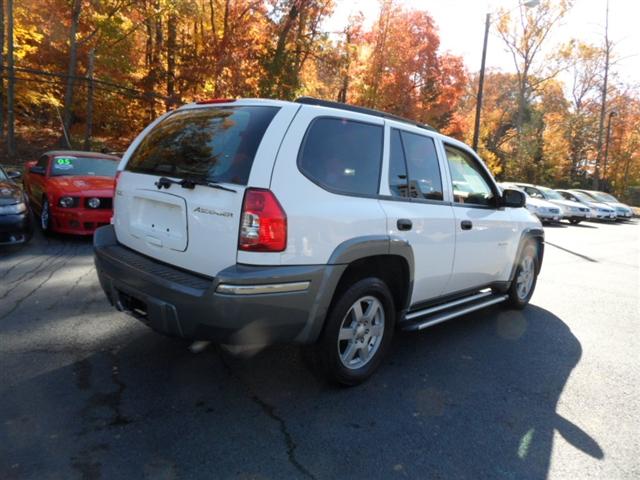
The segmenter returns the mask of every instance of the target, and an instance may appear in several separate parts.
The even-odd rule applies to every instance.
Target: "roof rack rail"
[[[296,99],[295,102],[301,104],[321,106],[344,110],[365,114],[397,121],[405,123],[434,132],[438,131],[429,125],[417,122],[409,119],[385,112],[369,108],[352,105],[334,101],[324,100],[313,97],[305,96]]]

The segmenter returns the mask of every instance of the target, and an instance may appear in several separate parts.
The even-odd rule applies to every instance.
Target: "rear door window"
[[[403,131],[401,136],[404,149],[409,176],[410,196],[413,198],[432,200],[443,200],[443,193],[441,177],[435,145],[432,138]]]
[[[389,188],[392,196],[399,197],[409,197],[409,181],[402,142],[399,130],[395,129],[391,129],[389,167]]]
[[[298,165],[302,173],[317,184],[331,191],[360,195],[375,195],[378,191],[382,156],[383,126],[371,124],[339,118],[321,117],[313,121],[305,136],[298,160]]]
[[[395,129],[391,129],[389,171],[389,187],[392,195],[396,196],[439,201],[443,200],[443,193],[441,175],[434,140],[429,137]]]
[[[212,182],[233,183],[246,186],[256,152],[266,130],[279,109],[275,107],[257,106],[238,106],[234,107],[199,108],[178,111],[162,121],[144,138],[127,163],[126,170],[139,173],[205,180]]]

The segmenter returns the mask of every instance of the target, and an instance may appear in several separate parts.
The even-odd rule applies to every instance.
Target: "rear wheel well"
[[[356,282],[364,278],[373,277],[380,278],[387,286],[392,294],[396,311],[401,311],[407,307],[409,294],[410,284],[409,267],[406,260],[402,257],[397,255],[379,255],[377,256],[365,257],[350,263],[343,273],[338,283],[333,296],[332,305],[339,299],[344,292]]]

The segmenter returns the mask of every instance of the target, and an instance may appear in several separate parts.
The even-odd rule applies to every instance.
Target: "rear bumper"
[[[0,245],[10,245],[26,243],[30,239],[32,232],[32,226],[28,212],[20,214],[4,215],[0,215]]]
[[[118,244],[111,225],[97,229],[94,239],[95,263],[101,285],[112,305],[138,319],[156,331],[169,335],[228,344],[261,345],[277,343],[312,343],[319,335],[336,285],[344,269],[345,265],[262,266],[233,265],[219,272],[215,278],[203,277],[156,261]],[[252,293],[265,291],[270,292],[275,289],[277,293]]]
[[[76,235],[92,235],[97,228],[109,224],[113,214],[111,209],[98,209],[94,210],[84,209],[67,209],[51,207],[52,228],[55,232]]]

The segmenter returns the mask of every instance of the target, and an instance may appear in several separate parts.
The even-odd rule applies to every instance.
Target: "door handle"
[[[399,231],[407,231],[412,229],[412,224],[411,220],[407,219],[398,219],[397,222],[397,227]]]
[[[471,230],[472,228],[472,222],[468,220],[463,220],[461,223],[461,229],[464,230]]]

